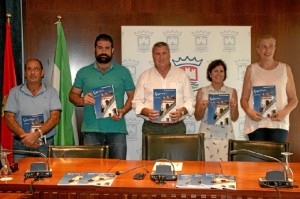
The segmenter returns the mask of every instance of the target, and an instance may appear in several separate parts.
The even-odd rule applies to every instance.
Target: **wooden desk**
[[[31,194],[19,193],[0,193],[0,198],[3,199],[31,199],[32,197],[32,195]]]
[[[146,198],[188,198],[192,196],[195,197],[202,197],[206,196],[206,198],[221,198],[221,196],[226,197],[226,191],[222,190],[210,190],[188,189],[182,189],[176,188],[176,181],[166,181],[166,184],[157,184],[150,179],[150,173],[147,174],[144,180],[133,180],[134,174],[138,172],[146,173],[145,168],[151,172],[154,165],[153,161],[147,161],[121,160],[112,168],[111,172],[114,173],[117,171],[126,171],[129,169],[134,168],[147,163],[152,162],[152,164],[145,166],[117,176],[113,184],[110,188],[115,197],[120,198],[137,198],[141,197]],[[221,173],[220,163],[216,162],[190,161],[184,161],[183,166],[182,173],[197,173],[204,172]],[[97,187],[97,192],[100,192],[104,191],[102,187]]]
[[[71,195],[81,194],[81,192],[94,193],[94,187],[90,187],[86,186],[78,188],[79,187],[63,186],[57,186],[58,183],[63,176],[67,172],[84,172],[88,171],[93,172],[109,172],[112,167],[116,165],[119,161],[118,159],[114,159],[84,158],[50,158],[49,160],[51,169],[53,173],[51,178],[45,178],[41,181],[34,182],[33,187],[34,191],[33,198],[52,198],[65,197]],[[12,174],[13,180],[5,182],[0,182],[1,192],[19,192],[30,193],[30,184],[33,178],[27,179],[24,183],[24,173],[30,169],[31,163],[36,162],[44,162],[44,158],[25,158],[19,162],[19,170]]]
[[[257,198],[261,197],[266,198],[279,198],[279,194],[281,195],[281,198],[300,198],[300,188],[283,188],[279,189],[280,193],[276,192],[275,188],[261,188],[259,185],[258,178],[265,177],[267,171],[274,170],[283,170],[282,166],[277,162],[221,162],[221,167],[223,174],[231,175],[235,175],[237,179],[237,191],[228,191],[229,195],[233,198]],[[300,185],[300,163],[291,163],[290,165],[294,173],[294,185]]]
[[[227,190],[193,189],[175,188],[176,181],[169,181],[164,184],[157,184],[150,180],[150,174],[148,173],[144,180],[133,180],[133,175],[138,172],[146,173],[145,169],[152,171],[155,162],[136,160],[138,161],[130,160],[98,159],[68,158],[51,158],[50,165],[53,171],[53,176],[37,182],[33,184],[34,191],[33,198],[83,198],[87,199],[92,198],[120,198],[124,199],[135,198],[220,198],[278,198],[278,193],[272,188],[260,188],[258,182],[258,178],[265,176],[267,170],[282,170],[280,164],[276,163],[232,162],[212,162],[190,161],[184,161],[182,173],[199,173],[204,172],[230,174],[237,176],[237,190],[232,191]],[[144,164],[149,162],[150,164],[132,171],[117,176],[112,186],[110,187],[84,186],[58,186],[57,184],[66,172],[107,172],[114,173],[117,171],[126,171]],[[0,182],[0,192],[18,192],[29,193],[31,178],[24,183],[24,172],[29,169],[31,162],[43,161],[43,158],[26,158],[19,163],[20,170],[12,175],[13,180],[5,182]],[[300,188],[294,188],[292,189],[280,189],[281,198],[300,198]],[[299,186],[300,176],[300,163],[290,163],[295,175],[295,184]]]

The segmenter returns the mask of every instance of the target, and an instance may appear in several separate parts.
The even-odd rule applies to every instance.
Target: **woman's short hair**
[[[224,80],[222,81],[225,81],[227,76],[227,67],[224,61],[220,59],[218,59],[213,61],[208,65],[207,72],[207,79],[211,82],[212,82],[211,73],[213,69],[220,65],[223,66],[224,70]]]

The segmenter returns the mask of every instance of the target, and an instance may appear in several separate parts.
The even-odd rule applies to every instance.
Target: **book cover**
[[[44,122],[44,118],[43,114],[37,114],[35,115],[23,115],[22,117],[22,121],[21,125],[25,132],[29,133],[30,132],[34,132],[35,130],[36,129],[41,127]]]
[[[67,172],[69,173],[65,173],[65,174],[61,180],[59,181],[58,185],[78,185],[79,181],[83,178],[84,174],[83,172]]]
[[[95,100],[94,111],[95,109],[95,114],[97,119],[101,118],[105,118],[113,116],[118,114],[117,111],[116,101],[115,99],[114,90],[112,85],[107,85],[109,86],[103,86],[92,89],[92,93]]]
[[[111,173],[90,172],[68,172],[70,173],[65,173],[65,174],[61,180],[59,181],[58,185],[75,185],[84,186],[88,185],[97,186],[111,186],[115,178],[115,174]]]
[[[228,125],[230,120],[230,105],[229,107],[230,95],[228,94],[209,94],[208,97],[209,102],[208,105],[208,114],[207,123],[211,125]]]
[[[91,172],[87,172],[89,173],[85,173],[85,174],[81,180],[79,181],[79,185],[87,185],[104,186],[111,186],[114,180],[116,175],[112,173],[107,173]]]
[[[276,89],[275,85],[270,85],[268,86],[254,86],[252,87],[253,95],[253,106],[254,110],[262,114],[264,118],[265,117],[269,117],[273,114],[277,112],[276,101]]]
[[[181,188],[194,188],[213,189],[227,189],[236,190],[236,177],[231,175],[227,175],[210,173],[197,173],[193,174],[179,174],[177,179],[176,186],[176,187]]]
[[[171,123],[173,122],[170,117],[170,112],[175,111],[176,109],[176,89],[154,89],[153,91],[153,95],[154,99],[153,100],[154,106],[154,110],[158,110],[160,113],[160,115],[158,119],[157,118],[157,122],[166,123]]]

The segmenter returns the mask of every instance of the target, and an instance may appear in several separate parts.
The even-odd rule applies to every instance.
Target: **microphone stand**
[[[293,179],[290,179],[288,175],[288,170],[284,164],[278,159],[271,156],[266,155],[249,150],[245,149],[240,149],[238,150],[234,150],[230,151],[230,154],[234,154],[243,153],[257,157],[262,158],[266,158],[270,160],[273,160],[280,163],[283,168],[283,173],[282,171],[269,171],[266,173],[266,177],[262,178],[259,178],[259,183],[261,187],[284,187],[289,188],[293,187]],[[288,169],[292,172],[291,168]]]
[[[28,178],[32,178],[39,179],[48,177],[52,177],[52,171],[50,168],[50,166],[48,158],[43,153],[36,151],[17,150],[13,150],[3,149],[2,147],[2,151],[1,153],[13,152],[17,153],[21,153],[38,155],[44,158],[47,165],[47,168],[45,164],[46,163],[32,163],[29,171],[26,171],[24,174],[25,178],[24,181]]]

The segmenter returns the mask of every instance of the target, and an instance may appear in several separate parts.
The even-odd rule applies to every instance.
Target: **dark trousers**
[[[259,128],[253,132],[249,134],[248,133],[249,140],[254,141],[264,141],[281,142],[286,142],[287,135],[288,131],[283,129],[277,129],[263,128]]]
[[[153,123],[149,121],[145,120],[144,121],[142,128],[142,133],[145,134],[186,134],[186,126],[184,122],[182,121],[180,121],[174,124],[167,124]]]

